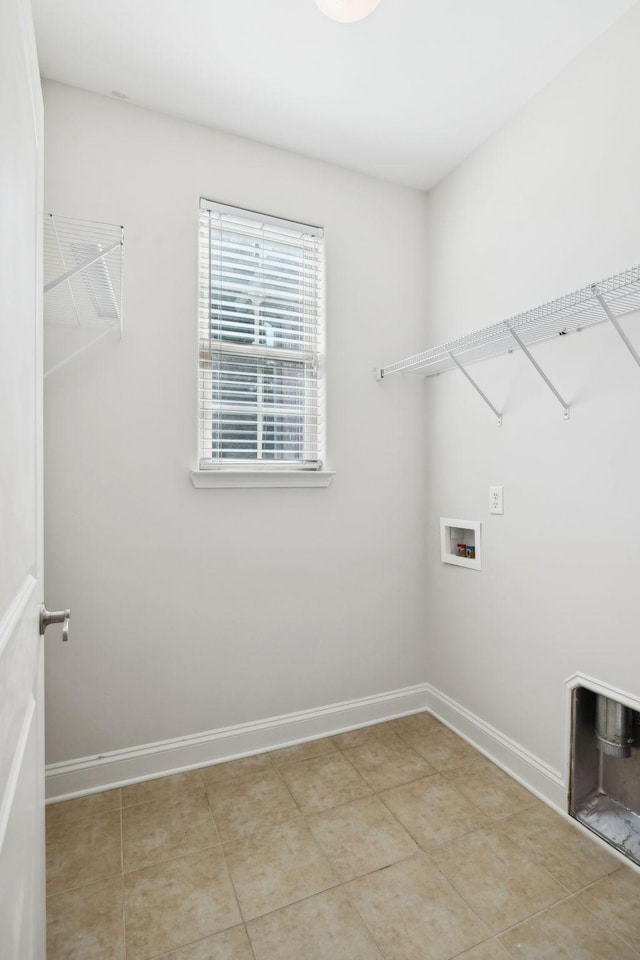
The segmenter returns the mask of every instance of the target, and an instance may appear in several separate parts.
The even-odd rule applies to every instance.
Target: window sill
[[[295,487],[328,487],[336,471],[298,470],[231,470],[221,469],[203,471],[195,470],[191,472],[191,477],[194,487],[199,489],[208,488],[250,488]]]

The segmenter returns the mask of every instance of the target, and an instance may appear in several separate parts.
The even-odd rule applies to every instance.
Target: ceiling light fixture
[[[316,4],[325,15],[331,19],[340,22],[352,22],[360,20],[369,15],[378,5],[381,0],[315,0]]]

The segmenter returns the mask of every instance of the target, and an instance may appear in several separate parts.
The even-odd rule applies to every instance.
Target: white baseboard
[[[560,771],[555,770],[510,738],[429,684],[421,684],[374,696],[205,732],[194,736],[174,739],[92,757],[52,764],[46,769],[46,794],[49,802],[67,799],[204,766],[273,750],[416,712],[429,710],[444,723],[540,798],[562,812],[567,812],[567,786]]]
[[[560,771],[554,769],[521,745],[444,694],[427,683],[427,709],[436,717],[471,744],[512,777],[544,801],[564,814],[567,810],[568,785]]]
[[[46,793],[48,801],[58,801],[162,776],[280,748],[427,709],[427,687],[421,684],[377,695],[206,732],[192,736],[179,738],[81,759],[51,764],[46,768]]]

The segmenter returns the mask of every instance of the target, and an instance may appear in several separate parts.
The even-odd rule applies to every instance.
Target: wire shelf
[[[122,292],[124,232],[122,226],[50,215],[45,216],[43,241],[45,352],[45,377],[114,329],[122,335]]]
[[[485,328],[391,364],[376,371],[379,380],[396,373],[414,373],[429,377],[484,360],[519,349],[514,333],[524,345],[528,346],[582,329],[588,326],[607,320],[614,321],[640,309],[640,265],[631,269]]]

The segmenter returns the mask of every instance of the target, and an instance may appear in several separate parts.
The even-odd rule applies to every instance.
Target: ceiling
[[[637,2],[632,0],[382,0],[369,19],[344,25],[326,19],[310,0],[32,0],[43,76],[109,96],[116,90],[136,104],[421,189],[429,189],[557,75],[563,67]]]

